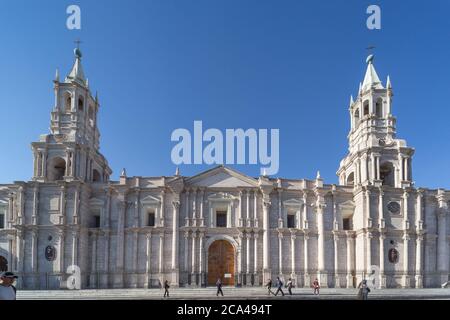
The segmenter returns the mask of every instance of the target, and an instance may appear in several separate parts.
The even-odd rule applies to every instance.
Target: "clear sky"
[[[117,179],[122,167],[126,167],[128,175],[151,176],[172,175],[176,169],[169,156],[174,143],[170,141],[171,132],[178,127],[193,130],[193,120],[202,120],[204,128],[217,128],[223,131],[228,128],[280,128],[280,177],[313,179],[319,169],[326,183],[337,183],[336,171],[347,150],[347,136],[349,129],[348,107],[350,94],[357,95],[359,82],[363,80],[368,46],[375,45],[375,66],[383,83],[390,74],[394,91],[393,113],[398,119],[398,136],[417,150],[413,162],[413,177],[417,186],[450,188],[450,18],[450,0],[435,0],[426,2],[341,0],[328,1],[218,0],[174,1],[170,0],[84,1],[0,1],[0,112],[0,183],[31,179],[32,173],[32,155],[30,144],[48,131],[51,110],[54,103],[52,83],[56,67],[64,77],[72,67],[74,39],[82,38],[83,66],[93,91],[98,90],[101,106],[98,118],[101,135],[101,149],[114,172],[112,178]],[[81,30],[68,30],[66,9],[71,3],[81,6]],[[368,30],[366,9],[371,4],[381,5],[381,30]],[[193,175],[208,167],[201,165],[180,166],[181,175]],[[252,176],[259,176],[259,164],[233,167]]]

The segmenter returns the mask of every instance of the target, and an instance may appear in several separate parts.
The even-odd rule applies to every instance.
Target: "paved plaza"
[[[357,289],[344,289],[322,288],[319,296],[312,295],[312,289],[304,288],[294,288],[292,296],[287,295],[287,290],[285,289],[285,296],[279,296],[268,295],[266,288],[247,288],[223,287],[225,297],[216,297],[216,289],[213,287],[205,288],[178,288],[170,290],[170,298],[163,298],[164,289],[128,289],[58,290],[18,290],[17,300],[98,300],[122,299],[129,300],[143,300],[147,299],[152,300],[158,299],[183,300],[218,300],[222,299],[249,300],[273,299],[290,300],[356,300]],[[370,292],[369,299],[374,300],[397,300],[408,299],[420,300],[424,299],[431,300],[441,299],[450,300],[450,288],[445,289],[437,288],[432,289],[375,289]]]

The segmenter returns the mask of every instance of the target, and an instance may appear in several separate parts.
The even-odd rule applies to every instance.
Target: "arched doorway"
[[[209,246],[208,253],[208,285],[214,285],[219,277],[222,279],[222,285],[234,285],[234,265],[235,251],[232,245],[228,241],[224,240],[216,240]]]
[[[6,258],[2,256],[0,256],[0,272],[8,271],[8,262]]]

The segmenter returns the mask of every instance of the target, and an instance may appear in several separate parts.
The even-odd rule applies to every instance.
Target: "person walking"
[[[166,294],[168,298],[169,296],[169,290],[170,286],[167,279],[166,281],[165,279],[164,286],[165,291],[164,293],[164,297],[166,297]]]
[[[370,288],[368,287],[367,282],[366,280],[362,280],[362,281],[358,286],[359,291],[358,292],[358,298],[362,300],[368,300],[368,293],[370,292]]]
[[[318,279],[317,278],[313,281],[314,295],[319,295],[320,293],[319,291],[320,287]]]
[[[274,294],[271,289],[272,285],[272,281],[273,280],[269,279],[266,285],[266,286],[268,290],[268,295],[271,296],[269,295]]]
[[[16,300],[16,289],[14,285],[13,286],[14,280],[18,278],[14,273],[10,272],[3,272],[0,278],[1,281],[0,286],[0,300]]]
[[[292,296],[292,292],[291,290],[293,286],[293,283],[291,278],[290,277],[287,283],[287,288],[290,296],[291,294]]]
[[[280,292],[282,293],[282,296],[284,296],[284,293],[282,289],[283,283],[279,277],[277,277],[277,290],[275,294],[276,297],[279,291]]]
[[[216,296],[220,295],[219,294],[220,292],[223,297],[224,295],[222,289],[222,282],[220,278],[221,277],[219,277],[216,283],[217,291]]]

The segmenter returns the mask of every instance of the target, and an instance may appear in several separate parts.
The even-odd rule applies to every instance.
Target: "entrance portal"
[[[228,241],[224,240],[217,240],[210,245],[208,252],[208,285],[215,285],[218,278],[220,277],[223,285],[234,285],[234,248]]]

